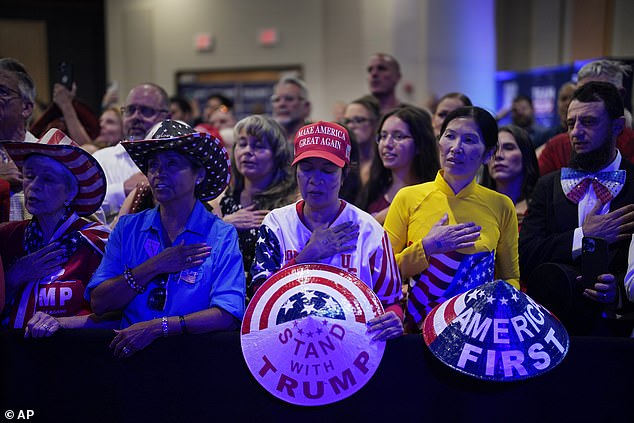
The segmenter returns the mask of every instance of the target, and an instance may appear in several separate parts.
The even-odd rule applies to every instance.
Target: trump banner
[[[385,341],[372,341],[367,333],[366,322],[383,313],[383,307],[374,292],[355,276],[333,266],[318,264],[307,264],[286,267],[270,277],[257,291],[247,307],[241,330],[241,342],[244,358],[253,376],[265,389],[278,398],[293,404],[312,406],[327,404],[346,398],[361,389],[373,375],[380,364],[385,346]]]
[[[460,372],[483,380],[502,381],[511,381],[530,378],[551,370],[563,360],[569,348],[569,336],[561,322],[547,310],[511,285],[502,280],[495,280],[458,295],[436,306],[425,318],[422,329],[425,342],[435,356],[448,366]]]

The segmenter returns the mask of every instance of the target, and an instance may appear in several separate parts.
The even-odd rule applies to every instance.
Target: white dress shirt
[[[101,149],[95,152],[93,156],[99,163],[103,169],[106,177],[107,185],[106,195],[102,207],[109,223],[112,221],[117,214],[125,199],[124,182],[132,176],[140,171],[129,155],[121,144]]]

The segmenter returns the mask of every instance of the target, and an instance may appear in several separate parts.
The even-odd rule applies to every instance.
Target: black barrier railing
[[[285,403],[265,391],[254,379],[243,360],[238,332],[229,332],[158,339],[146,349],[127,359],[115,359],[108,347],[113,335],[111,331],[75,331],[69,330],[45,339],[25,339],[20,331],[0,331],[1,374],[0,409],[6,421],[19,419],[38,422],[167,422],[268,421],[329,422],[350,421],[363,422],[386,421],[498,421],[563,422],[632,421],[630,404],[634,391],[634,339],[572,338],[568,355],[558,367],[540,377],[518,382],[485,382],[457,373],[438,361],[429,351],[420,336],[408,335],[389,342],[379,369],[367,385],[349,398],[326,406],[302,407]]]

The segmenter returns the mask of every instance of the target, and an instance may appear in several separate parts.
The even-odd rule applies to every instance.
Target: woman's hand
[[[223,216],[223,221],[232,225],[239,230],[246,230],[259,227],[261,225],[264,218],[270,211],[268,210],[255,210],[255,206],[253,204],[245,208],[240,209],[233,213]]]
[[[594,301],[606,304],[615,304],[618,300],[618,289],[614,275],[610,274],[602,274],[597,277],[598,282],[594,284],[594,289],[585,288],[583,292],[583,296]],[[581,275],[576,279],[581,280]]]
[[[438,253],[442,253],[470,247],[474,246],[476,241],[480,236],[481,227],[472,222],[452,225],[447,225],[448,219],[448,215],[446,212],[437,223],[433,225],[428,234],[423,238],[422,243],[424,249],[427,256]]]
[[[322,259],[331,257],[336,254],[355,250],[359,232],[359,225],[350,221],[328,228],[324,225],[313,230],[312,234],[308,242],[302,251],[295,258],[297,263],[302,263],[317,262]]]
[[[162,335],[161,319],[156,319],[152,320],[136,323],[123,330],[115,330],[116,335],[108,347],[113,350],[115,357],[126,358],[131,356],[148,346],[156,339]]]
[[[404,332],[402,321],[394,311],[389,311],[368,321],[367,324],[368,328],[366,333],[373,335],[372,340],[377,341],[385,341],[402,336]]]
[[[30,337],[35,338],[49,337],[62,328],[61,323],[54,317],[40,311],[38,311],[29,321],[26,326],[24,338],[28,338]]]
[[[18,286],[31,281],[38,280],[60,270],[62,266],[67,260],[64,256],[65,251],[61,248],[59,243],[51,243],[41,249],[23,257],[19,258],[7,273],[7,281],[14,286]]]
[[[184,245],[184,240],[180,244],[167,248],[149,260],[153,261],[153,267],[158,274],[179,272],[185,269],[200,266],[206,258],[210,256],[212,248],[203,243]]]

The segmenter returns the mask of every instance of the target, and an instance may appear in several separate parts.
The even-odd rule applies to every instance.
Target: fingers
[[[629,204],[627,205],[619,208],[610,212],[609,214],[614,214],[618,216],[634,213],[634,204]]]
[[[53,317],[45,313],[38,312],[28,321],[25,331],[25,338],[29,337],[34,338],[50,337],[61,328],[61,324]]]
[[[401,336],[404,332],[402,323],[399,317],[392,311],[390,311],[374,318],[366,323],[368,328],[367,333],[373,335],[372,340],[377,341],[383,341]]]
[[[185,268],[197,267],[198,266],[202,265],[206,258],[207,259],[211,254],[211,249],[209,246],[208,250],[197,254],[188,255],[185,259]]]
[[[613,274],[602,274],[597,277],[597,279],[601,282],[602,282],[606,284],[615,282],[615,278]]]
[[[603,291],[591,289],[585,289],[583,292],[583,296],[591,300],[601,303],[607,304],[611,304],[615,303],[617,299],[615,290],[611,290]],[[599,284],[595,284],[596,289]]]
[[[118,358],[126,358],[134,354],[135,351],[132,347],[127,335],[127,330],[115,330],[116,335],[108,347],[113,350],[113,355]]]
[[[36,251],[35,254],[39,254],[44,255],[56,249],[60,246],[60,243],[59,242],[55,242],[50,244],[49,244],[39,250]]]

